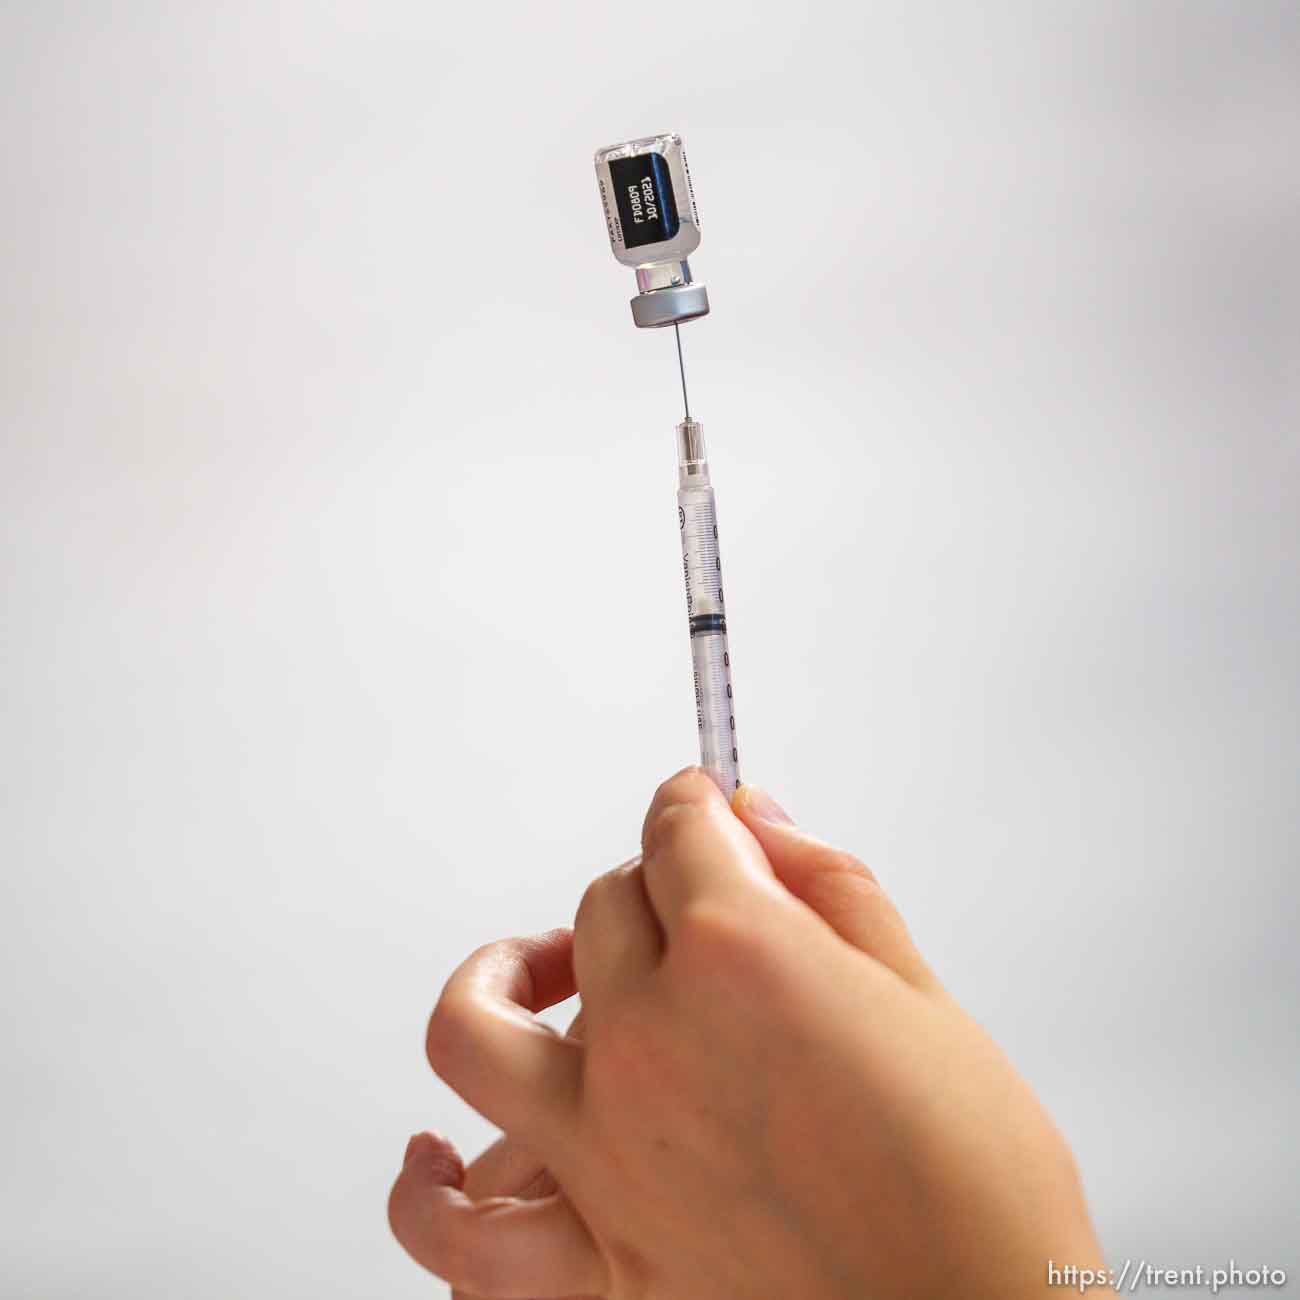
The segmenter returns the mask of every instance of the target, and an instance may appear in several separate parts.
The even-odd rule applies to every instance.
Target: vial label
[[[676,235],[680,224],[667,164],[661,154],[653,152],[645,154],[611,160],[609,164],[615,199],[621,221],[624,246],[629,248],[669,241]]]

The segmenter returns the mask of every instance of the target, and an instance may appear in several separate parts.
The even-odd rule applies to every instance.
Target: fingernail
[[[794,825],[793,820],[777,802],[761,787],[754,785],[742,785],[736,793],[735,800],[757,818],[770,823],[784,825]]]

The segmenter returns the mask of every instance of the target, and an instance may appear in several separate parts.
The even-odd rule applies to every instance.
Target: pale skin
[[[729,804],[705,773],[690,767],[658,788],[644,822],[641,856],[597,878],[582,899],[573,928],[488,945],[471,955],[448,980],[428,1025],[427,1054],[435,1073],[507,1135],[466,1169],[446,1139],[426,1132],[411,1139],[388,1205],[393,1232],[416,1261],[451,1283],[459,1300],[758,1300],[909,1300],[1048,1296],[1046,1261],[1098,1268],[1104,1264],[1070,1149],[1034,1095],[989,1037],[941,987],[873,875],[854,856],[803,833],[761,789],[743,786]],[[534,1013],[579,992],[582,1022],[560,1035]]]

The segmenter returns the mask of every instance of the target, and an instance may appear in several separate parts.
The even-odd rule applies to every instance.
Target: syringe
[[[692,655],[701,764],[728,797],[740,784],[733,698],[716,513],[716,501],[708,467],[702,425],[689,415],[679,333],[676,329],[678,354],[686,416],[678,426],[678,514]]]
[[[738,759],[714,494],[705,453],[702,425],[691,418],[681,351],[679,323],[708,314],[709,304],[706,286],[693,281],[688,257],[700,244],[699,220],[680,135],[668,133],[613,145],[596,152],[595,166],[611,249],[619,262],[635,271],[638,293],[631,301],[633,320],[642,329],[674,325],[686,418],[677,426],[679,474],[678,508],[692,655],[701,762],[728,798],[739,784]]]

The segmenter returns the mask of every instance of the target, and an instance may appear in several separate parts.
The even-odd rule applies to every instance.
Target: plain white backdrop
[[[694,721],[673,492],[678,392],[672,336],[633,329],[630,275],[610,258],[589,156],[614,139],[678,129],[687,140],[705,236],[693,263],[715,311],[683,332],[694,412],[704,421],[719,495],[743,773],[874,866],[945,981],[1006,1048],[1074,1142],[1107,1251],[1167,1265],[1263,1262],[1295,1269],[1300,1156],[1297,916],[1300,615],[1300,12],[1291,3],[583,6],[579,5],[8,3],[0,14],[0,385],[3,566],[0,964],[4,973],[0,1291],[45,1299],[421,1296],[439,1291],[388,1240],[383,1202],[408,1134],[433,1125],[475,1151],[492,1133],[426,1072],[422,1024],[449,969],[483,940],[569,921],[587,879],[630,853],[654,785],[694,756]]]

